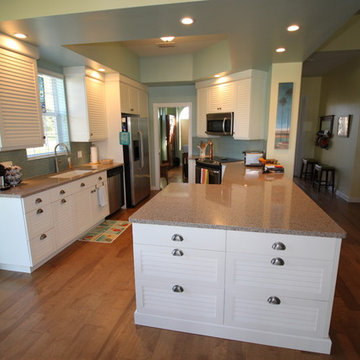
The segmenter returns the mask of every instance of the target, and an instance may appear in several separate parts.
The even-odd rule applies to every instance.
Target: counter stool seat
[[[304,176],[305,181],[308,177],[312,182],[313,178],[314,170],[314,166],[320,162],[315,159],[309,158],[302,158],[302,164],[300,172],[300,179]]]
[[[331,186],[332,190],[333,193],[334,191],[335,179],[335,169],[334,167],[323,164],[315,164],[314,168],[314,172],[312,185],[314,186],[316,184],[318,187],[318,191],[320,191],[320,186],[324,186],[327,188]],[[325,177],[324,179],[324,175],[325,173]]]

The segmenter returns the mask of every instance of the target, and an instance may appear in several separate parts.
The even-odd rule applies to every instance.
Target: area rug
[[[92,229],[83,237],[78,240],[81,241],[101,243],[111,243],[125,231],[127,227],[128,227],[132,224],[127,221],[109,220],[105,220],[104,222]]]

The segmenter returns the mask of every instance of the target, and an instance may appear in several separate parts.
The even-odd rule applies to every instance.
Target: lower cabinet
[[[133,230],[136,301],[135,323],[144,325],[232,339],[323,353],[330,353],[331,341],[328,337],[340,249],[341,239],[279,234],[273,234],[186,227],[177,227],[134,223]]]

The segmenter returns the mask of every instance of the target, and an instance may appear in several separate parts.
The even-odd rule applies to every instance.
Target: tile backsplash
[[[8,161],[12,161],[14,165],[19,165],[22,169],[23,178],[28,178],[55,172],[55,161],[54,156],[38,159],[28,160],[26,154],[25,148],[20,150],[6,151],[0,151],[0,162]],[[73,166],[79,165],[90,162],[90,147],[91,143],[83,142],[71,142],[71,158]],[[67,166],[66,156],[59,156],[59,164],[60,170],[65,170]],[[78,159],[77,154],[81,149],[82,153],[82,158]]]

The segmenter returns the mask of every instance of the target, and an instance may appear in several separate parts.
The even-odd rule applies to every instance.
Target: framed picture
[[[343,116],[339,117],[338,122],[338,128],[337,132],[338,136],[345,137],[349,137],[349,127],[350,115],[346,116]]]
[[[327,116],[322,116],[320,117],[320,121],[319,132],[323,132],[321,133],[324,134],[330,137],[332,135],[333,131],[334,115],[325,115]]]

